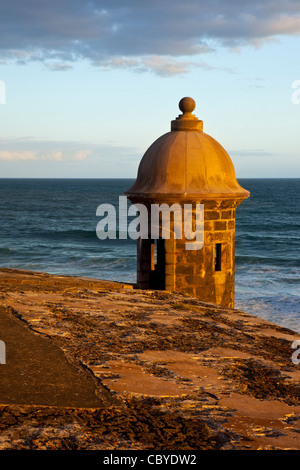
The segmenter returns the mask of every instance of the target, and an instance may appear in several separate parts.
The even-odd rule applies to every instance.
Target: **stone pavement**
[[[170,449],[174,450],[195,449],[300,449],[300,368],[291,361],[293,341],[300,339],[298,333],[238,310],[221,308],[181,294],[133,289],[130,285],[112,282],[0,268],[0,340],[6,343],[6,364],[0,364],[0,450],[19,449]]]
[[[34,405],[94,408],[105,406],[112,402],[111,394],[96,381],[92,374],[84,369],[69,362],[63,352],[50,342],[47,338],[43,338],[32,330],[21,320],[12,315],[7,308],[0,307],[0,339],[6,344],[6,364],[0,364],[0,404]]]

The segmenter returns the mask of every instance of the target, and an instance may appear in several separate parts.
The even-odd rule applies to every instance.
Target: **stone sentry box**
[[[204,208],[204,239],[203,248],[196,250],[187,250],[185,237],[178,239],[173,237],[166,239],[162,237],[156,240],[151,239],[151,220],[149,219],[149,239],[137,239],[137,287],[141,289],[161,289],[173,292],[183,292],[207,302],[226,307],[234,307],[235,238],[235,208],[251,194],[239,185],[236,179],[234,167],[229,155],[217,141],[203,131],[203,122],[193,114],[196,104],[192,98],[186,97],[179,102],[179,109],[183,112],[175,120],[171,121],[171,130],[157,139],[146,151],[140,163],[135,184],[124,194],[134,203],[144,204],[151,214],[150,204],[180,204],[183,208],[185,204],[202,204]]]

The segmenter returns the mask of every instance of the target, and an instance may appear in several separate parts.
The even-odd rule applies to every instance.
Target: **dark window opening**
[[[150,288],[154,289],[163,290],[165,289],[165,239],[160,238],[156,240],[151,240],[151,277],[150,284],[151,284]]]
[[[157,262],[157,252],[156,245],[154,240],[151,240],[151,271],[155,271],[155,266]]]
[[[215,243],[215,271],[221,271],[221,243],[217,243],[216,245]]]

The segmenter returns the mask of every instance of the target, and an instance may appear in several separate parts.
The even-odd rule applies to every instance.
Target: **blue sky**
[[[0,0],[0,123],[0,177],[135,177],[140,159],[152,142],[170,129],[170,121],[179,114],[178,103],[183,96],[192,96],[197,104],[195,114],[204,121],[204,131],[220,142],[229,153],[235,166],[237,177],[300,177],[299,140],[300,108],[300,67],[299,63],[300,29],[300,2],[291,0],[259,1],[215,0],[159,0],[144,1],[132,0],[100,0],[96,1],[74,0],[29,0],[25,2]]]

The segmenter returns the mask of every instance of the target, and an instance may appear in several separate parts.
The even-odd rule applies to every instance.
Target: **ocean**
[[[97,206],[106,203],[118,206],[119,198],[132,184],[135,179],[0,179],[0,214],[1,220],[0,243],[0,267],[6,267],[39,271],[53,274],[72,275],[127,282],[136,282],[136,241],[129,238],[100,240],[95,233],[100,218],[96,214]],[[300,333],[300,221],[299,217],[300,197],[300,179],[239,179],[239,183],[252,194],[238,207],[236,213],[236,242],[235,307]]]

